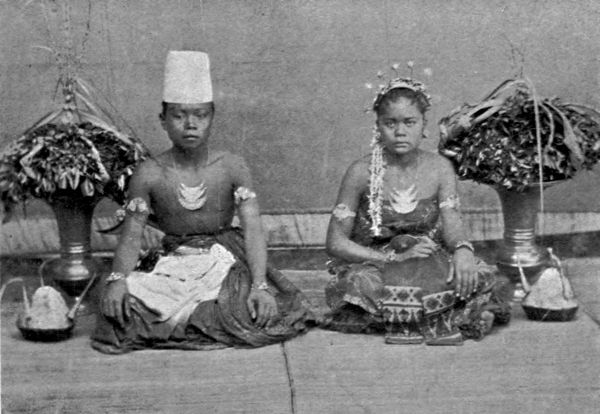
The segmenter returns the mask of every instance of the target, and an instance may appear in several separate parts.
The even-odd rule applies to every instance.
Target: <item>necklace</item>
[[[413,183],[408,189],[404,190],[393,189],[389,196],[391,206],[394,211],[401,214],[406,214],[414,211],[418,203],[416,187]]]
[[[197,186],[188,186],[183,183],[175,162],[174,156],[171,153],[173,168],[174,170],[179,182],[177,189],[177,199],[180,205],[186,209],[192,211],[201,209],[204,205],[206,203],[207,197],[206,191],[207,187],[204,180]]]
[[[395,212],[401,214],[406,214],[415,210],[417,206],[418,202],[417,198],[418,194],[416,184],[412,184],[406,189],[400,190],[395,187],[393,187],[389,195],[390,205]],[[417,153],[415,172],[413,182],[416,181],[416,176],[418,171],[419,161],[419,154]]]
[[[198,210],[203,207],[206,201],[206,191],[207,187],[203,181],[199,186],[193,187],[189,187],[180,182],[177,190],[177,198],[180,205],[186,209],[191,211]]]

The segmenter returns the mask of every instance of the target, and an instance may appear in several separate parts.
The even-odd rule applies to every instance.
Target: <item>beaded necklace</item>
[[[206,193],[207,187],[203,179],[198,186],[188,186],[184,184],[176,164],[173,154],[171,152],[172,163],[173,169],[177,177],[179,182],[176,193],[177,193],[177,200],[181,206],[188,210],[193,211],[201,209],[205,204],[207,199],[207,195]]]

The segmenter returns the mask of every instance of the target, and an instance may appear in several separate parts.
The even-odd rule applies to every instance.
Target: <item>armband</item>
[[[115,211],[115,217],[119,222],[123,220],[124,220],[125,216],[126,216],[126,212],[124,208],[120,208]]]
[[[253,191],[245,187],[238,187],[234,193],[234,201],[235,205],[238,205],[245,201],[249,199],[256,198],[256,193]]]
[[[460,208],[460,203],[459,196],[455,194],[455,195],[450,196],[438,204],[440,209],[445,208],[449,208],[457,210]]]
[[[341,221],[347,218],[353,218],[356,216],[356,212],[352,211],[347,205],[343,204],[338,204],[334,209],[332,212],[333,217]]]
[[[149,214],[150,211],[148,205],[145,200],[140,197],[135,197],[127,203],[125,207],[126,213],[132,213]]]

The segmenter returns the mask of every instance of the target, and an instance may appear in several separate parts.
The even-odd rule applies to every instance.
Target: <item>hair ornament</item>
[[[382,97],[392,90],[394,89],[403,88],[411,90],[422,95],[429,106],[431,102],[431,98],[424,83],[421,82],[412,78],[413,75],[414,61],[408,61],[407,66],[410,72],[408,77],[400,75],[401,64],[397,63],[392,64],[391,68],[394,72],[396,76],[385,82],[385,73],[382,71],[378,71],[377,78],[384,81],[384,83],[379,84],[377,93],[372,105],[373,106],[366,111],[371,111],[372,109],[377,107]],[[424,75],[429,77],[433,74],[431,68],[425,68],[423,71]],[[373,89],[373,83],[366,83],[365,86],[369,89]]]

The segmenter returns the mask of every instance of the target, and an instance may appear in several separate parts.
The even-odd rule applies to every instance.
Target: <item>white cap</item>
[[[192,51],[169,51],[166,59],[163,95],[163,102],[174,103],[191,104],[212,102],[213,98],[209,59],[208,55],[204,52]]]

